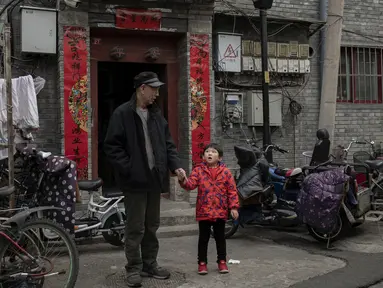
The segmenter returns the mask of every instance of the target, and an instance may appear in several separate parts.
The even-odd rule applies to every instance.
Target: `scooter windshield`
[[[234,146],[234,149],[236,157],[238,161],[238,165],[242,168],[246,168],[254,166],[257,162],[257,158],[253,149],[253,148],[248,147],[244,146]]]

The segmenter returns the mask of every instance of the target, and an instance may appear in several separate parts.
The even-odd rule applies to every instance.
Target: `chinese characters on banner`
[[[193,167],[202,161],[203,151],[204,146],[210,143],[210,127],[211,123],[210,118],[210,69],[209,40],[209,36],[205,34],[191,34],[190,39],[190,86],[192,107],[191,108],[192,134],[192,161]]]
[[[64,29],[64,37],[63,41],[64,59],[64,140],[65,156],[77,162],[77,173],[79,179],[88,179],[88,110],[87,93],[88,89],[87,76],[87,63],[88,53],[86,43],[86,30],[82,27],[76,27],[66,26]]]
[[[162,12],[158,11],[139,9],[123,8],[116,8],[116,28],[127,29],[152,30],[161,30],[161,24]]]

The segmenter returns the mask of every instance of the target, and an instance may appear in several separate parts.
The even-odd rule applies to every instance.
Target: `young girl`
[[[216,144],[212,143],[205,147],[203,156],[204,162],[196,166],[188,178],[183,174],[179,175],[179,181],[181,186],[187,190],[193,190],[198,188],[198,193],[196,205],[196,219],[199,223],[198,260],[198,273],[203,275],[208,273],[207,266],[207,256],[208,244],[212,226],[214,231],[214,236],[216,243],[218,268],[220,273],[229,273],[226,261],[225,223],[228,217],[229,210],[231,210],[231,214],[234,219],[238,219],[238,211],[239,203],[235,181],[229,169],[221,162],[223,154],[222,149]]]

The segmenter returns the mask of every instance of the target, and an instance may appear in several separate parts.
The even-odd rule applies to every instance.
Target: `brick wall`
[[[335,136],[334,143],[346,145],[351,141],[353,137],[359,137],[369,139],[369,137],[376,142],[383,142],[383,104],[356,104],[338,103],[337,106]],[[347,46],[368,47],[383,47],[383,42],[381,38],[383,25],[381,17],[381,12],[383,8],[383,1],[363,1],[349,0],[345,6],[344,11],[344,30],[350,30],[356,33],[342,32],[342,44]],[[351,154],[355,151],[363,149],[363,147],[355,145],[351,150]],[[361,36],[356,34],[366,35],[366,37]]]
[[[300,165],[305,162],[301,152],[311,150],[316,140],[315,134],[318,127],[320,96],[320,64],[319,60],[320,50],[319,32],[309,40],[310,45],[314,50],[314,55],[311,59],[311,71],[308,83],[295,100],[304,106],[302,112],[297,118],[295,129],[291,124],[291,119],[284,117],[284,126],[272,135],[272,141],[290,150],[290,155],[281,155],[275,152],[273,157],[278,164],[287,166]],[[370,137],[377,142],[383,141],[383,129],[381,124],[383,119],[382,105],[354,104],[337,103],[335,138],[332,142],[336,145],[340,144],[347,145],[353,137]],[[363,2],[352,0],[345,5],[343,29],[351,30],[357,33],[380,37],[382,28],[380,12],[383,7],[383,3],[376,1]],[[319,20],[319,0],[304,1],[292,0],[275,0],[273,8],[267,13],[272,17],[291,18],[307,20]],[[238,139],[244,137],[238,127],[228,130],[227,135],[223,133],[219,123],[216,127],[215,139],[224,147],[225,155],[225,160],[231,168],[237,168],[236,161],[233,152],[234,143],[239,143]],[[251,0],[231,1],[216,1],[215,13],[224,12],[229,13],[234,9],[225,3],[230,3],[250,16],[258,16],[258,12],[254,8]],[[342,44],[347,45],[367,47],[381,47],[383,43],[379,37],[375,41],[350,33],[343,32],[342,39]],[[220,114],[222,101],[221,93],[216,93],[216,113]],[[287,88],[293,96],[301,88]],[[256,138],[262,138],[262,129],[257,129]],[[251,131],[247,130],[245,124],[244,129],[249,137],[252,137]],[[351,151],[350,158],[353,151],[363,149],[355,146]],[[285,101],[284,112],[289,101]],[[245,110],[245,122],[246,120],[246,108]]]
[[[282,98],[283,114],[283,126],[279,128],[272,127],[272,142],[290,151],[290,153],[285,155],[275,152],[273,154],[275,162],[282,166],[289,166],[300,165],[303,160],[302,155],[303,151],[311,150],[316,140],[315,135],[317,128],[319,113],[319,58],[315,56],[311,60],[311,73],[305,76],[305,85],[296,87],[285,87],[283,90],[277,87],[272,87],[270,91],[289,93],[303,108],[301,114],[295,118],[288,112],[288,108],[290,101],[285,97]],[[246,138],[237,123],[232,128],[223,133],[220,121],[220,115],[222,110],[223,98],[222,92],[216,88],[215,106],[216,114],[216,126],[215,139],[224,149],[224,161],[231,168],[235,170],[237,169],[236,159],[233,150],[233,146],[240,143]],[[275,5],[268,13],[270,17],[291,18],[309,21],[317,20],[318,1],[305,1],[306,6],[291,4],[287,4],[287,1],[275,1]],[[296,26],[288,27],[270,40],[277,42],[295,40],[301,43],[308,43],[314,50],[318,50],[318,46],[319,40],[317,35],[308,40],[306,27],[302,27]],[[244,119],[242,127],[248,138],[254,137],[261,140],[258,144],[262,145],[262,128],[258,126],[255,130],[255,135],[253,135],[253,130],[247,128],[247,120],[248,94],[249,89],[244,88],[238,91],[244,93],[244,106],[243,117]],[[232,1],[235,6],[248,16],[258,16],[258,12],[254,8],[251,1]],[[243,37],[249,39],[259,39],[259,35],[252,28],[245,30],[241,27],[237,27],[236,32],[244,35]],[[217,14],[223,11],[230,12],[233,8],[220,2],[217,2],[215,11]],[[261,79],[259,78],[231,75],[239,81],[249,80],[253,82],[261,83]],[[225,26],[223,21],[217,20],[214,29],[218,31],[229,31],[228,27]],[[269,31],[275,31],[278,27],[269,27]],[[259,87],[256,92],[262,96],[262,92]],[[297,79],[290,79],[296,81],[303,81],[302,77]],[[236,26],[240,25],[237,18]],[[259,23],[254,20],[259,29]],[[314,54],[319,55],[319,50]],[[234,21],[224,21],[232,23]]]

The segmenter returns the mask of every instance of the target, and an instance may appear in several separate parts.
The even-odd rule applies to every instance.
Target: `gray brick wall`
[[[305,76],[307,83],[304,89],[301,87],[285,87],[283,91],[279,88],[275,88],[275,92],[282,92],[287,91],[303,108],[301,113],[295,120],[288,112],[289,100],[283,96],[283,126],[278,129],[272,128],[272,142],[290,151],[290,153],[283,155],[274,151],[274,161],[282,166],[289,166],[300,165],[302,161],[302,151],[311,150],[315,142],[315,134],[318,121],[319,111],[319,58],[314,56],[311,60],[311,71],[310,75]],[[236,159],[233,150],[233,146],[242,142],[245,138],[238,124],[234,124],[233,128],[223,132],[220,121],[220,115],[222,110],[223,98],[222,93],[216,89],[215,105],[216,115],[216,124],[215,139],[224,148],[224,161],[233,170],[237,169]],[[319,1],[304,1],[305,5],[298,4],[297,1],[275,1],[275,5],[268,13],[270,17],[291,18],[306,20],[317,20],[318,8]],[[291,29],[287,28],[269,41],[283,41],[296,40],[302,43],[309,43],[316,51],[319,43],[318,36],[314,36],[310,39],[307,38],[305,28],[295,27]],[[255,10],[251,1],[230,1],[248,16],[258,16],[258,11]],[[253,137],[253,131],[247,128],[247,109],[248,97],[247,93],[248,89],[241,89],[240,92],[244,93],[244,123],[242,127],[248,138]],[[217,13],[223,11],[227,13],[234,8],[217,1],[215,10]],[[245,38],[252,39],[259,39],[259,35],[253,31],[246,31],[240,32],[240,27],[237,33],[243,33]],[[262,139],[262,128],[257,126],[255,138]],[[217,21],[217,25],[213,28],[222,32],[222,21]],[[238,81],[242,80],[250,80],[249,77],[239,76],[234,76]],[[260,83],[260,79],[255,79],[253,75],[251,81],[255,80]],[[290,80],[301,81],[304,79],[300,78]],[[262,91],[258,89],[257,93],[262,96]],[[262,146],[262,140],[258,143]]]
[[[382,33],[382,19],[381,12],[383,8],[382,1],[363,1],[349,0],[345,6],[344,11],[344,24],[343,29],[355,32],[351,33],[343,31],[342,36],[342,44],[348,46],[371,47],[383,48]],[[353,137],[370,138],[376,142],[383,142],[383,129],[382,125],[383,121],[383,104],[377,104],[371,105],[367,104],[356,104],[338,103],[337,106],[335,136],[334,143],[346,145],[351,141]],[[360,145],[355,145],[350,153],[363,149]],[[356,34],[366,35],[366,37],[361,36]]]
[[[300,165],[305,162],[301,152],[311,150],[316,140],[315,134],[318,127],[320,92],[319,46],[320,44],[319,33],[310,38],[310,45],[315,51],[314,56],[311,60],[311,70],[309,82],[295,100],[303,105],[302,114],[298,116],[295,129],[291,126],[291,120],[284,117],[284,126],[272,135],[272,141],[290,150],[290,155],[281,155],[275,152],[274,157],[275,161],[281,165],[288,166]],[[383,129],[381,125],[383,118],[382,105],[350,104],[337,103],[335,135],[332,143],[336,145],[340,144],[347,145],[353,137],[370,137],[377,142],[383,141]],[[360,34],[380,37],[382,25],[379,12],[383,7],[383,3],[376,1],[361,2],[354,0],[346,3],[344,14],[344,24],[343,29],[350,30]],[[275,0],[273,8],[268,13],[270,17],[293,18],[307,20],[319,20],[319,0],[304,1],[292,0]],[[226,136],[217,123],[215,139],[224,147],[225,155],[225,160],[231,168],[236,168],[236,160],[233,153],[233,144],[241,142],[237,139],[244,137],[237,126],[229,130]],[[248,15],[258,16],[258,12],[254,8],[250,0],[242,0],[238,1],[216,1],[215,12],[229,12],[233,9],[223,2],[228,2],[239,8]],[[342,39],[342,45],[377,47],[381,47],[383,43],[378,37],[375,41],[355,34],[343,32]],[[221,93],[216,93],[216,114],[220,113],[222,98]],[[292,96],[301,89],[288,88]],[[262,138],[262,129],[257,129],[257,138]],[[355,146],[350,155],[354,151],[362,149],[362,147]],[[251,132],[244,126],[247,134],[251,137]],[[289,101],[285,101],[286,106]]]

